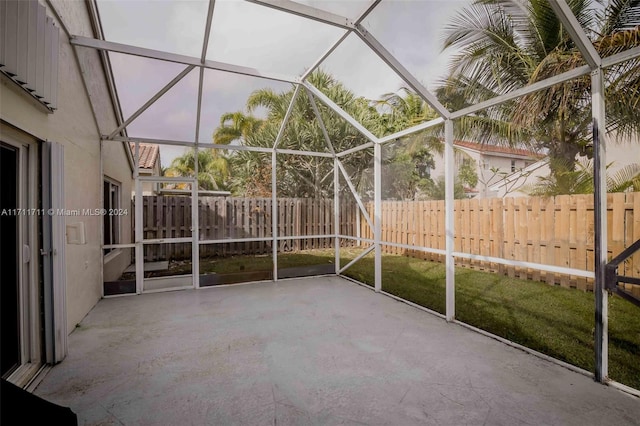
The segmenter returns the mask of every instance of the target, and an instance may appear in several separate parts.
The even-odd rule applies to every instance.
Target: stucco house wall
[[[469,188],[480,197],[484,198],[496,195],[490,188],[502,179],[502,173],[510,174],[513,166],[516,171],[524,168],[534,163],[537,159],[532,152],[530,155],[525,155],[518,150],[511,152],[498,152],[482,151],[482,145],[473,143],[454,141],[455,155],[454,155],[456,171],[460,168],[465,158],[471,159],[475,162],[476,172],[478,176],[478,184],[473,188]],[[444,175],[444,159],[443,155],[436,154],[434,157],[435,166],[431,173],[431,177],[435,179]],[[464,145],[476,145],[476,147],[470,147]],[[508,147],[503,150],[508,151]],[[498,170],[497,174],[494,170]]]
[[[131,194],[131,168],[122,144],[117,143],[101,149],[100,135],[117,126],[116,113],[109,92],[103,66],[98,52],[88,49],[79,49],[76,57],[68,39],[68,33],[94,37],[94,32],[86,2],[52,0],[51,2],[39,1],[60,30],[60,38],[57,110],[51,114],[21,88],[4,76],[0,85],[0,115],[3,120],[21,131],[38,139],[58,142],[64,146],[65,179],[64,184],[65,209],[103,208],[102,193],[103,179],[101,156],[106,157],[105,172],[123,184],[123,194]],[[66,268],[67,329],[70,333],[102,296],[103,269],[102,238],[104,219],[100,216],[75,216],[66,218],[66,224],[83,222],[86,233],[86,245],[65,244]]]
[[[505,179],[489,188],[489,192],[494,194],[498,197],[518,197],[529,196],[526,192],[522,190],[539,182],[539,178],[548,177],[550,174],[550,170],[547,157],[530,166],[507,177]],[[624,138],[618,137],[614,134],[607,135],[606,162],[609,166],[607,170],[607,174],[612,175],[621,169],[632,164],[640,164],[640,137],[630,138]],[[579,161],[581,157],[576,157]]]
[[[132,200],[132,193],[135,189],[132,179],[132,168],[128,158],[127,145],[125,144],[112,142],[102,142],[103,149],[102,153],[104,178],[117,182],[120,186],[120,196],[119,205],[120,209],[126,210],[127,213],[117,218],[119,222],[119,244],[125,244],[133,243],[134,239],[132,225],[134,214]],[[103,281],[113,281],[118,279],[122,273],[133,261],[133,249],[122,248],[113,250],[104,256],[104,272]]]

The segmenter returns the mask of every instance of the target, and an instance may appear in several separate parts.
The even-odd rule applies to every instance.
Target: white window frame
[[[121,235],[121,224],[118,215],[113,214],[109,214],[110,210],[115,210],[119,209],[121,204],[122,186],[120,182],[105,175],[103,178],[103,194],[104,192],[105,185],[109,185],[109,198],[104,197],[103,204],[103,209],[105,209],[105,216],[103,219],[103,230],[106,231],[104,228],[104,220],[109,220],[110,224],[109,241],[107,241],[107,233],[103,231],[103,245],[115,245],[120,243]],[[114,248],[106,248],[102,250],[105,257],[118,250]],[[115,188],[116,196],[114,200],[111,195]],[[115,241],[110,240],[112,236]]]
[[[21,215],[19,219],[19,236],[18,243],[23,249],[18,252],[19,264],[19,301],[20,365],[6,379],[20,387],[26,387],[42,368],[43,363],[42,342],[43,344],[40,301],[41,294],[39,286],[39,239],[37,230],[39,218],[35,215]],[[23,132],[6,127],[2,123],[2,143],[18,150],[19,174],[18,205],[22,208],[34,208],[38,206],[38,162],[37,143],[36,139]]]

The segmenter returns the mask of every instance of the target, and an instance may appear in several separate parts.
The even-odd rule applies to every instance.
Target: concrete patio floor
[[[583,376],[482,335],[336,277],[322,277],[154,294],[101,300],[70,336],[68,357],[45,377],[34,393],[56,403],[70,406],[78,415],[80,424],[169,425],[285,425],[310,424],[471,425],[637,425],[640,421],[640,400]]]

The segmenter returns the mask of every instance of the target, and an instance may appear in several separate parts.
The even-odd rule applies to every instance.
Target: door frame
[[[18,153],[18,207],[24,209],[29,209],[27,213],[18,216],[18,259],[19,265],[18,272],[19,329],[20,365],[8,376],[7,380],[21,387],[27,386],[44,365],[43,358],[43,348],[44,336],[42,332],[42,305],[40,301],[42,293],[40,282],[39,229],[41,217],[39,194],[38,140],[27,134],[0,123],[1,143],[16,149]]]
[[[135,228],[134,232],[136,244],[136,286],[138,294],[172,291],[190,288],[196,289],[199,288],[199,226],[198,203],[198,184],[197,179],[190,177],[145,176],[144,176],[137,175],[135,179]],[[149,240],[144,238],[143,227],[143,203],[142,182],[159,183],[188,184],[191,188],[189,196],[191,203],[192,220],[191,231],[191,237],[177,238],[169,238]],[[154,290],[145,289],[144,266],[144,245],[153,244],[188,243],[190,241],[192,245],[192,281],[190,287],[176,287]]]

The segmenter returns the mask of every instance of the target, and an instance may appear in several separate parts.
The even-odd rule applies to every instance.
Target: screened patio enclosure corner
[[[594,376],[597,381],[623,388],[638,395],[639,392],[609,379],[608,294],[604,275],[610,249],[608,246],[605,95],[606,70],[640,59],[639,46],[602,57],[564,0],[548,1],[579,53],[579,66],[472,105],[455,109],[444,107],[433,91],[420,81],[408,58],[400,59],[392,37],[380,37],[380,17],[375,14],[381,8],[392,14],[395,5],[384,0],[348,2],[339,7],[337,2],[312,2],[313,5],[289,0],[248,0],[244,2],[195,2],[200,21],[182,35],[168,32],[153,42],[130,43],[115,31],[112,5],[98,0],[95,5],[112,28],[103,22],[103,37],[99,39],[71,35],[71,43],[76,48],[103,51],[112,64],[119,98],[132,99],[119,126],[102,137],[102,144],[130,142],[134,146],[135,211],[134,241],[105,245],[105,249],[133,249],[134,285],[131,294],[233,283],[207,275],[206,257],[247,255],[249,260],[241,268],[252,280],[278,280],[297,274],[281,261],[287,252],[303,252],[311,247],[333,252],[332,261],[302,260],[309,273],[346,275],[352,267],[370,258],[372,280],[368,284],[377,292],[404,300],[406,297],[385,286],[383,281],[384,253],[411,253],[444,263],[444,291],[441,307],[418,305],[452,322],[465,323],[456,314],[456,264],[463,262],[491,265],[492,271],[513,268],[536,277],[557,274],[592,284],[594,299],[592,314],[595,330],[591,372],[575,366],[569,367]],[[454,130],[467,117],[476,117],[488,109],[590,75],[593,157],[594,157],[593,263],[582,267],[558,265],[538,255],[538,261],[521,260],[500,251],[474,250],[472,243],[465,245],[464,234],[454,226],[459,209],[455,207],[456,154]],[[377,132],[361,117],[355,117],[348,112],[352,106],[312,83],[314,72],[328,68],[335,76],[344,71],[351,47],[366,50],[368,61],[376,61],[381,76],[393,75],[399,85],[415,93],[437,115],[386,133]],[[412,137],[437,127],[443,129],[444,201],[441,203],[442,215],[418,234],[408,232],[408,226],[403,239],[392,239],[386,230],[392,214],[398,224],[414,221],[420,206],[412,206],[411,212],[400,202],[383,211],[383,203],[393,198],[387,189],[393,185],[384,154],[392,149],[407,150]],[[199,182],[199,160],[189,176],[143,176],[139,173],[141,143],[189,151],[198,160],[200,151],[216,152],[226,158],[247,156],[246,164],[256,165],[253,171],[263,177],[256,197],[240,201],[203,193]],[[211,142],[211,117],[215,106],[225,102],[224,78],[236,79],[247,87],[247,94],[265,86],[271,91],[288,94],[278,125],[268,146],[256,146],[240,142],[217,144]],[[256,34],[264,34],[262,43],[269,43],[269,18],[290,20],[293,29],[306,29],[301,37],[309,48],[294,52],[272,45],[273,60],[250,44],[234,47],[232,37],[224,34],[235,30],[228,23],[241,18],[245,8],[266,17],[256,25]],[[143,183],[156,182],[165,188],[181,188],[182,234],[148,235],[145,213],[149,208],[143,196]],[[144,276],[149,251],[185,250],[189,266],[179,273],[182,275],[179,284],[151,289],[151,281]],[[285,183],[296,175],[279,175],[283,163],[294,159],[318,173],[315,192],[288,194]],[[127,61],[140,61],[146,70],[158,69],[160,76],[152,84],[140,81],[137,87],[127,87],[118,72],[125,72]],[[301,139],[305,136],[296,132],[291,119],[302,108],[324,145],[307,150]],[[332,126],[343,126],[359,145],[347,146],[333,136]],[[132,6],[131,15],[123,16],[123,25],[141,18],[141,11]],[[198,45],[177,39],[198,33]],[[442,245],[426,237],[439,228]],[[256,265],[261,262],[269,264],[270,273],[260,274]],[[171,108],[184,102],[187,110],[171,115]],[[249,211],[230,224],[231,211]],[[293,224],[301,217],[313,217],[313,224]],[[361,72],[367,72],[367,62],[353,64]],[[281,63],[280,58],[294,56],[293,65]],[[202,213],[217,208],[214,220]],[[155,126],[139,125],[146,120]],[[300,144],[291,135],[300,136]]]

